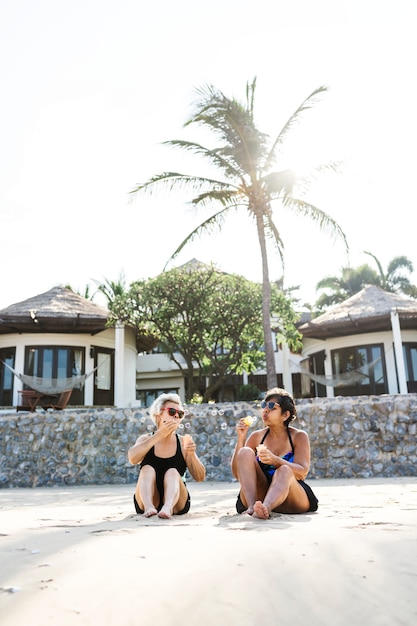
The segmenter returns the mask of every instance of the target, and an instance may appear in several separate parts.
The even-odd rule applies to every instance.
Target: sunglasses
[[[263,401],[262,400],[261,407],[263,409],[267,408],[270,411],[274,410],[275,408],[280,406],[281,405],[277,403],[272,401],[269,402]]]
[[[175,408],[171,407],[165,407],[161,410],[163,411],[167,411],[168,413],[171,417],[176,417],[178,414],[178,418],[181,419],[184,417],[185,413],[183,410],[179,410]]]

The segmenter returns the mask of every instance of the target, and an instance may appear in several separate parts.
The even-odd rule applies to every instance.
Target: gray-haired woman
[[[140,435],[133,447],[128,450],[128,458],[131,464],[140,464],[140,470],[134,497],[134,504],[137,513],[149,517],[157,515],[161,518],[168,519],[174,514],[180,515],[188,512],[190,507],[190,497],[185,481],[185,473],[187,468],[195,481],[204,481],[206,474],[206,470],[196,454],[196,445],[190,435],[179,437],[177,431],[185,413],[180,398],[177,394],[161,394],[153,403],[150,409],[150,416],[156,427],[155,432]]]

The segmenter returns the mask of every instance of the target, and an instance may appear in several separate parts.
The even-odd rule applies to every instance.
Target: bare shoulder
[[[309,437],[307,432],[303,430],[290,426],[289,428],[291,436],[294,442],[302,443],[303,442],[307,442],[309,441]]]
[[[266,433],[268,429],[266,428],[262,428],[264,429],[257,430],[251,433],[247,440],[247,444],[246,445],[255,449],[256,447],[260,442],[262,438]]]

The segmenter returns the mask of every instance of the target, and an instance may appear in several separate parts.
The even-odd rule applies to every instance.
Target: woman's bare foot
[[[257,501],[254,506],[253,518],[254,517],[260,519],[267,519],[270,517],[270,513],[268,509],[261,501]]]
[[[157,512],[156,508],[152,507],[149,507],[151,508],[145,510],[143,514],[145,518],[146,517],[150,517],[153,516],[157,514]]]
[[[171,508],[166,505],[164,505],[161,509],[158,514],[158,518],[159,517],[163,519],[171,519],[172,515],[172,511]]]
[[[245,515],[249,515],[252,516],[254,512],[254,508],[255,507],[251,506],[249,507],[243,512]]]

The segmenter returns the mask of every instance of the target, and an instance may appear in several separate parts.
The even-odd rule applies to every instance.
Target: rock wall
[[[139,468],[130,465],[127,459],[127,451],[139,435],[153,430],[147,409],[75,408],[62,411],[50,411],[7,413],[0,414],[0,487],[34,487],[38,486],[136,483]],[[361,478],[417,475],[417,394],[345,397],[304,400],[297,402],[298,419],[292,424],[309,432],[311,445],[311,465],[308,481],[317,478]],[[183,420],[181,433],[189,432],[195,439],[199,456],[207,470],[207,480],[231,481],[230,461],[235,443],[235,425],[240,417],[251,415],[258,418],[253,429],[262,427],[259,403],[238,403],[189,405],[190,414]]]

